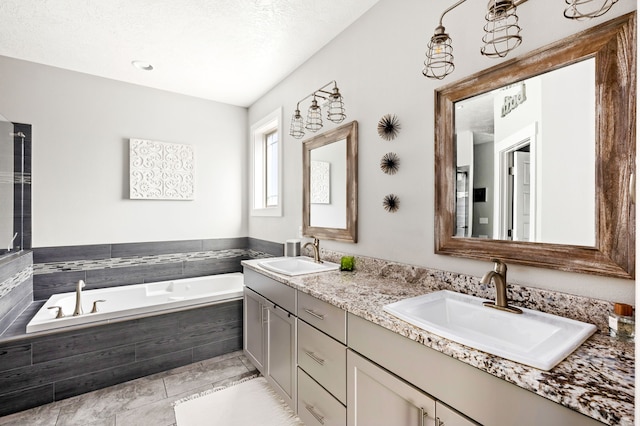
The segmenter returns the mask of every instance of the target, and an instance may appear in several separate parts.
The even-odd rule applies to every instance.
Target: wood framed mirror
[[[357,243],[357,166],[358,126],[356,120],[304,141],[303,146],[303,236]]]
[[[635,278],[635,199],[636,115],[636,13],[632,12],[441,88],[435,90],[435,253],[485,260],[496,257],[506,262],[561,270],[630,279]],[[537,176],[526,174],[537,187],[528,197],[525,211],[538,214],[533,232],[526,223],[525,237],[517,237],[517,232],[501,222],[513,220],[517,214],[511,212],[511,219],[500,217],[499,210],[515,209],[497,202],[503,189],[499,182],[507,180],[500,175],[498,141],[489,151],[492,164],[471,160],[464,164],[462,151],[473,152],[480,150],[474,144],[475,134],[465,146],[459,127],[464,119],[456,113],[465,103],[479,95],[504,90],[511,91],[494,96],[494,121],[506,113],[513,117],[525,109],[524,102],[533,104],[536,92],[530,93],[529,80],[582,63],[593,63],[593,105],[590,120],[571,124],[572,110],[564,109],[554,110],[563,98],[575,96],[577,92],[556,85],[556,90],[550,91],[537,107],[541,116],[550,114],[560,121],[555,127],[565,129],[565,134],[561,136],[544,133],[554,126],[537,118],[529,119],[529,126],[520,125],[519,132],[530,135],[513,139],[534,138],[538,145],[537,154],[526,143],[527,158],[537,158],[537,163],[526,167],[537,167]],[[558,146],[568,146],[569,139],[582,139],[578,130],[593,127],[593,144],[571,148],[573,153],[585,152],[591,156],[585,168],[590,173],[577,184],[572,181],[572,156],[559,156],[544,165],[554,162],[564,165],[564,172],[555,175],[542,168],[541,151],[551,152],[550,139]],[[536,238],[552,223],[554,227],[569,229],[577,225],[571,217],[591,216],[586,232],[593,236],[565,241],[558,236]],[[474,235],[465,228],[471,226],[473,206],[481,212],[480,203],[489,203],[492,196],[494,209],[482,217],[481,223],[493,222],[494,229],[484,235]],[[570,203],[543,218],[541,206],[552,206],[580,192],[591,193],[585,208],[577,208]],[[469,168],[479,170],[489,167],[494,175],[488,180],[496,186],[481,187],[465,174]],[[555,201],[547,201],[545,188],[559,187]],[[592,192],[583,189],[589,181],[594,182]],[[542,182],[542,176],[548,179],[546,186]],[[512,195],[517,192],[510,183]]]

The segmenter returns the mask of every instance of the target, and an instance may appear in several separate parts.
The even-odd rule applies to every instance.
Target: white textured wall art
[[[310,202],[314,204],[330,204],[330,163],[322,161],[310,161],[310,191],[311,193]]]
[[[130,199],[194,200],[194,151],[192,145],[177,144],[138,139],[130,139]]]

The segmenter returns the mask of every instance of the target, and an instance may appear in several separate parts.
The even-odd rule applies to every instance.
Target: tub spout
[[[85,283],[83,280],[79,280],[76,287],[76,302],[74,311],[73,316],[78,316],[82,314],[83,314],[82,306],[81,302],[82,288],[85,287]]]

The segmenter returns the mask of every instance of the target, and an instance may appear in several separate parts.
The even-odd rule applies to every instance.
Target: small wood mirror
[[[435,253],[486,260],[498,257],[505,262],[630,279],[635,277],[635,218],[636,92],[636,12],[623,16],[436,90],[435,99]],[[465,127],[465,110],[488,94],[491,99],[490,111],[483,127],[492,129],[487,132]],[[586,70],[587,87],[570,89],[577,76],[577,69]],[[566,98],[582,98],[580,108],[567,107]],[[509,177],[519,167],[525,177]],[[587,158],[579,166],[574,162],[578,156]],[[586,109],[585,114],[575,118],[579,108]],[[569,80],[559,80],[559,74],[567,74]],[[478,112],[470,114],[475,120],[483,114]],[[484,132],[490,134],[488,146]],[[590,143],[584,135],[591,133]],[[527,109],[535,112],[525,116]]]
[[[303,152],[303,236],[350,242],[357,242],[357,156],[358,134],[357,122],[354,121],[304,141]]]

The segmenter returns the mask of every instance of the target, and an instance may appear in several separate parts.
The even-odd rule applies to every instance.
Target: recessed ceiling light
[[[137,68],[146,71],[150,71],[154,69],[154,68],[150,63],[143,61],[136,60],[131,62],[132,65]]]

